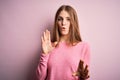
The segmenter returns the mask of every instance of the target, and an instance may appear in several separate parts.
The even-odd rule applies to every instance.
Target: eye
[[[69,21],[71,20],[70,17],[66,17],[66,20]]]
[[[56,20],[60,21],[63,19],[59,18]]]
[[[70,21],[70,18],[67,18],[68,21]]]
[[[59,18],[56,20],[61,21],[64,19],[62,17],[57,17]]]

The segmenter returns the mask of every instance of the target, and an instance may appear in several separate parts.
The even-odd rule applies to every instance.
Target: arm
[[[89,76],[89,72],[90,58],[90,49],[88,44],[85,44],[83,50],[83,54],[81,55],[81,59],[78,66],[78,70],[77,71],[74,75],[79,77],[79,80],[88,80]]]
[[[38,80],[45,80],[47,73],[47,64],[49,56],[49,54],[44,54],[42,53],[40,57],[40,59],[37,69],[36,73],[37,75]]]
[[[89,71],[90,67],[90,48],[88,44],[86,43],[84,48],[83,55],[84,53],[82,61],[80,61],[79,66],[79,71],[83,74],[81,74],[83,78],[79,80],[88,80],[89,76],[89,73],[90,69]]]
[[[84,66],[87,65],[88,65],[88,70],[90,67],[90,48],[88,44],[86,44],[84,50],[84,57],[83,55]]]
[[[37,78],[40,80],[45,80],[47,73],[47,65],[49,57],[50,51],[52,51],[53,48],[51,43],[50,34],[50,33],[47,29],[44,33],[43,37],[41,37],[42,45],[42,54],[41,54],[39,63],[37,68],[36,75],[37,73]]]

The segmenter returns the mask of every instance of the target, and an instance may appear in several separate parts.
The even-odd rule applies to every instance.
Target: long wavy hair
[[[74,43],[79,42],[83,41],[82,40],[80,34],[79,26],[77,14],[75,10],[75,8],[74,10],[71,6],[67,5],[62,5],[57,11],[55,16],[54,23],[53,31],[52,35],[53,39],[52,37],[52,42],[58,42],[59,45],[60,38],[60,34],[58,26],[58,17],[61,12],[61,11],[65,10],[67,13],[68,11],[68,13],[70,16],[70,26],[69,33],[69,37],[68,41],[69,39],[69,44],[74,45]]]

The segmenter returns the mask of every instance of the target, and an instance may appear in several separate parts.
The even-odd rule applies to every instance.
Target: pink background
[[[52,1],[44,0],[0,0],[0,80],[33,80],[35,77],[35,72],[36,66],[37,66],[41,48],[41,41],[40,39],[43,32],[47,27],[50,31],[52,29],[53,25],[54,16],[57,9],[63,4],[68,4],[72,6],[76,9],[77,12],[79,17],[80,29],[83,40],[89,43],[91,47],[91,66],[90,68],[91,72],[91,76],[90,80],[120,80],[120,48],[120,31],[119,33],[120,27],[120,1],[118,0],[50,0]]]

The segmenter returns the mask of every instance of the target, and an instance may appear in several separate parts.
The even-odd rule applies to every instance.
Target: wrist
[[[46,51],[42,51],[43,54],[48,54],[48,52]]]

